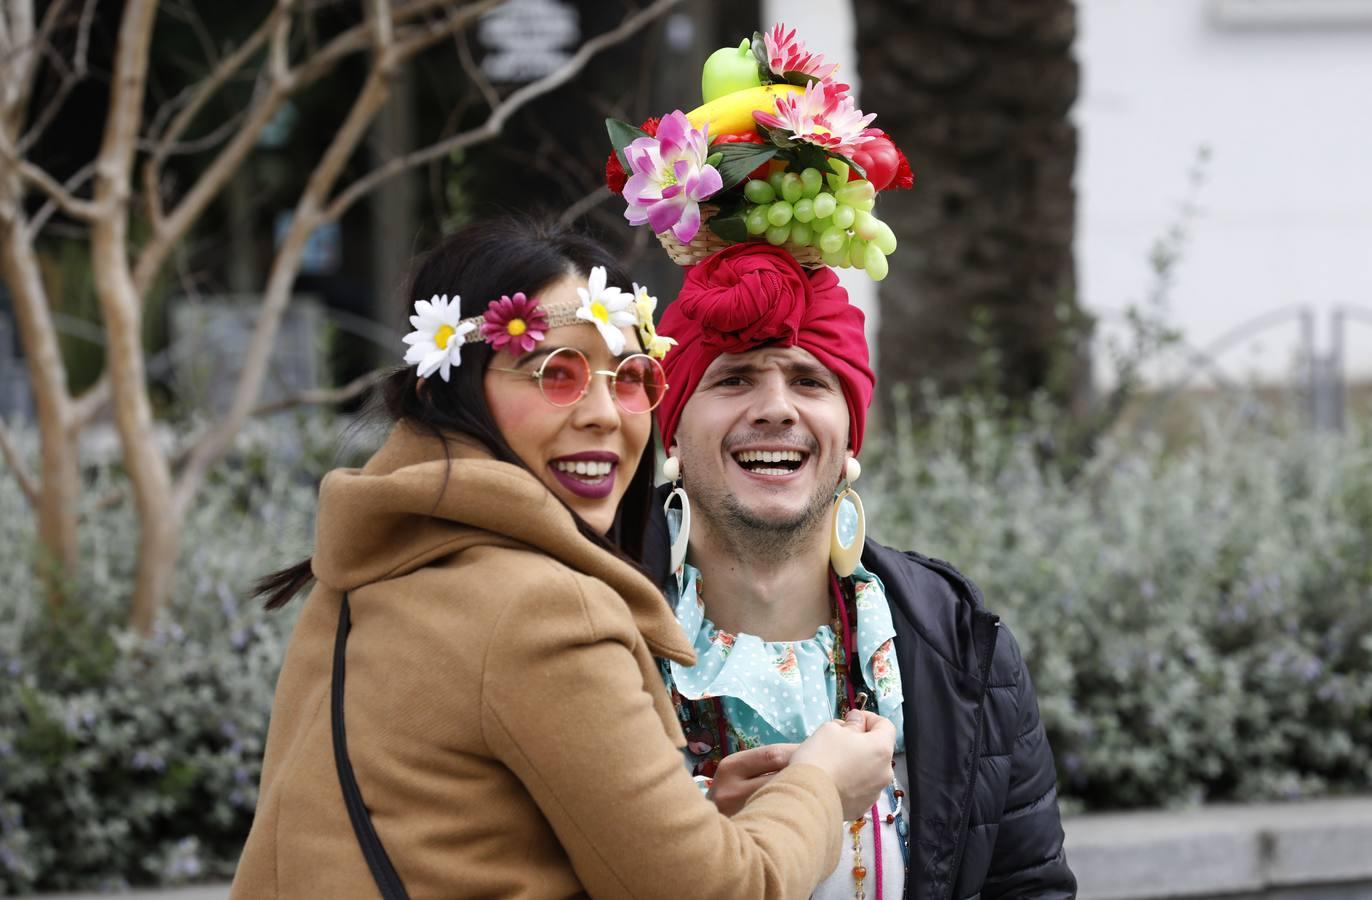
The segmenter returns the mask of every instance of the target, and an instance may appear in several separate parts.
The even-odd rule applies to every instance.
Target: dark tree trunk
[[[906,153],[917,175],[914,191],[884,195],[877,209],[900,237],[888,279],[881,286],[881,325],[877,356],[887,405],[894,385],[930,379],[945,392],[991,386],[1017,399],[1043,387],[1075,406],[1084,390],[1083,322],[1076,298],[1073,252],[1076,130],[1068,115],[1078,93],[1078,67],[1071,53],[1076,27],[1074,3],[1068,0],[863,0],[856,2],[862,109],[879,113],[877,121]]]

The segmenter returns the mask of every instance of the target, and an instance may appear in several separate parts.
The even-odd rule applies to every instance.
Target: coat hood
[[[312,571],[323,585],[342,592],[400,576],[473,546],[503,546],[536,550],[585,575],[601,580],[623,598],[653,654],[688,663],[695,658],[659,589],[632,566],[587,541],[578,530],[571,513],[531,472],[496,460],[469,442],[423,435],[403,423],[396,426],[381,449],[360,469],[337,469],[327,474],[321,485]]]

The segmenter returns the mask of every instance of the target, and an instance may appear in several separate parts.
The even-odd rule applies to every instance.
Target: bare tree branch
[[[16,99],[16,105],[20,108],[27,108],[31,99],[33,90],[36,85],[40,54],[51,48],[52,43],[51,38],[59,20],[64,14],[69,0],[54,0],[45,13],[36,35],[32,41],[28,53],[24,54],[27,65],[21,65],[20,70],[16,75],[20,92]],[[25,144],[21,141],[21,154]]]
[[[37,507],[39,500],[39,491],[37,485],[14,444],[4,423],[0,421],[0,452],[12,471],[21,491],[31,507]]]
[[[459,60],[464,72],[477,87],[488,106],[492,110],[497,107],[500,101],[499,95],[489,80],[475,63],[467,37],[466,31],[461,31],[455,37],[455,42],[458,53]]]
[[[152,27],[157,7],[157,0],[129,0],[125,8],[118,36],[118,50],[111,84],[107,117],[96,169],[97,197],[102,193],[111,195],[118,206],[127,203],[132,164],[142,121],[142,107],[150,54]]]
[[[379,55],[387,52],[394,42],[394,29],[389,7],[389,0],[368,0],[368,16],[372,29],[372,42],[374,51]]]
[[[156,168],[145,164],[145,170],[162,167],[161,166],[169,156],[197,154],[213,148],[222,143],[233,133],[240,128],[248,113],[248,109],[240,109],[208,133],[193,139],[162,146],[163,157]],[[150,150],[155,148],[147,142],[143,140],[140,144],[140,150]]]
[[[23,156],[37,143],[65,104],[67,98],[76,85],[85,79],[88,73],[88,54],[90,33],[93,25],[96,0],[85,0],[78,22],[76,47],[69,67],[52,48],[50,37],[47,33],[49,20],[53,20],[52,11],[65,6],[65,0],[51,7],[44,23],[44,35],[39,39],[52,57],[56,68],[61,68],[61,79],[54,94],[18,143],[18,153]]]
[[[259,406],[249,414],[254,417],[268,415],[307,405],[331,405],[346,402],[362,395],[389,375],[391,370],[376,370],[355,378],[347,384],[338,388],[305,390],[276,402]]]
[[[582,217],[605,202],[612,194],[608,187],[602,185],[584,196],[568,207],[559,218],[559,225],[568,226],[576,222]]]
[[[58,209],[59,205],[55,199],[49,198],[31,220],[28,226],[26,236],[31,241],[41,234],[49,219]],[[67,195],[72,195],[94,176],[95,167],[93,163],[87,163],[64,182],[62,186]]]
[[[34,18],[33,0],[15,0],[6,4],[8,16],[0,16],[0,24],[5,30],[0,36],[5,52],[4,64],[5,76],[0,82],[0,105],[5,111],[9,126],[16,132],[22,127],[22,116],[35,79],[37,64],[37,49],[34,39]]]
[[[286,14],[284,18],[275,22],[272,27],[269,54],[269,70],[273,83],[285,87],[292,80],[289,65],[289,43],[291,28],[290,10],[293,5],[292,0],[282,0],[277,10],[284,10]]]
[[[469,24],[506,2],[506,0],[484,0],[460,8],[450,13],[445,19],[411,27],[405,30],[404,40],[398,42],[398,51],[403,58],[410,58],[430,47],[465,29]]]
[[[229,411],[195,444],[174,487],[173,510],[177,516],[185,510],[211,465],[223,456],[257,401],[276,336],[309,237],[323,220],[319,212],[346,164],[388,98],[389,84],[401,59],[393,42],[393,25],[387,0],[372,0],[374,60],[367,79],[347,115],[311,175],[295,207],[291,223],[278,249],[265,290],[263,302]]]
[[[108,370],[102,372],[97,381],[73,400],[70,430],[72,434],[78,433],[108,406],[111,396],[111,386]]]
[[[295,71],[295,78],[302,86],[311,83],[335,67],[342,58],[369,48],[371,41],[371,26],[364,23],[338,34],[316,52],[311,53],[309,59]],[[396,25],[407,24],[432,11],[450,6],[453,0],[412,0],[392,10],[393,21]],[[455,14],[461,18],[456,26],[461,27],[507,1],[505,0],[481,0],[463,7]],[[453,31],[444,29],[440,24],[433,40],[441,40]],[[405,55],[412,55],[408,49]]]
[[[218,65],[220,53],[201,16],[187,0],[175,0],[164,6],[171,17],[179,20],[189,27],[192,33],[200,45],[202,55],[212,69]]]
[[[101,212],[101,206],[96,202],[80,199],[71,194],[64,185],[59,183],[42,168],[28,161],[15,157],[7,142],[0,142],[0,155],[6,157],[8,162],[16,166],[18,173],[27,181],[40,189],[67,214],[82,221],[93,221]]]
[[[292,0],[282,0],[237,49],[220,61],[207,78],[190,88],[166,107],[179,109],[160,135],[143,165],[144,200],[154,237],[140,255],[134,279],[143,289],[152,282],[148,269],[161,269],[171,245],[180,239],[252,148],[286,97],[284,85],[289,76],[276,70],[284,61],[291,25]],[[162,208],[161,173],[169,156],[182,151],[178,141],[210,100],[268,41],[272,41],[272,86],[267,96],[259,100],[257,109],[241,127],[239,138],[217,156],[171,215],[177,220],[168,225]],[[164,116],[160,109],[153,122]],[[218,129],[210,137],[219,138]]]
[[[356,180],[333,200],[324,212],[324,221],[335,220],[360,198],[387,180],[410,169],[498,136],[508,119],[527,103],[554,90],[573,78],[600,51],[626,39],[673,7],[682,0],[656,0],[651,4],[631,14],[617,27],[585,42],[567,63],[552,73],[518,89],[497,106],[482,125],[416,151],[397,157]]]
[[[146,634],[168,590],[172,573],[164,561],[175,556],[179,523],[169,517],[172,479],[165,452],[157,444],[153,428],[153,409],[147,390],[146,362],[142,339],[142,295],[133,282],[128,255],[131,181],[142,118],[157,0],[127,0],[119,28],[104,132],[96,164],[95,198],[104,213],[91,222],[91,258],[93,275],[107,337],[106,356],[123,459],[136,504],[140,528],[130,618],[131,625]]]
[[[262,131],[275,115],[286,95],[279,85],[273,84],[269,97],[257,105],[241,128],[223,148],[172,210],[157,221],[151,238],[138,255],[134,270],[134,279],[140,293],[146,294],[176,243],[182,239],[204,210],[238,169],[255,144]]]
[[[246,121],[172,210],[162,218],[152,237],[139,254],[135,268],[135,282],[144,294],[164,264],[172,246],[179,241],[240,165],[287,97],[327,74],[343,56],[375,46],[377,38],[372,15],[366,23],[349,28],[296,69],[290,69],[287,54],[290,18],[278,19],[271,37],[270,68],[273,73],[266,96],[256,100]],[[392,44],[389,52],[397,64],[432,43],[463,27],[504,0],[483,0],[463,7],[455,14],[406,44],[403,50]],[[415,17],[431,9],[446,5],[438,0],[414,0],[396,10],[393,19],[388,3],[372,0],[376,5],[386,7],[388,40],[394,37],[394,22]],[[294,0],[279,0],[283,6],[294,7]]]
[[[264,45],[284,13],[283,7],[277,6],[249,37],[228,56],[221,59],[207,77],[189,86],[155,113],[150,123],[149,134],[157,137],[150,154],[160,165],[174,152],[173,147],[205,105]]]

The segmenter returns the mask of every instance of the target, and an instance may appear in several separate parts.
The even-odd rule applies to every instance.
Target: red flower
[[[899,162],[896,174],[891,186],[900,189],[910,189],[914,186],[915,177],[911,167],[905,155],[898,146],[895,148],[899,158]]]
[[[605,181],[608,188],[615,194],[622,194],[627,181],[627,176],[615,152],[610,152],[605,165]]]
[[[611,151],[605,165],[605,179],[607,187],[615,194],[621,194],[627,182],[627,176],[619,160],[617,153]],[[660,117],[650,117],[641,124],[640,128],[650,137],[655,137],[660,123]]]

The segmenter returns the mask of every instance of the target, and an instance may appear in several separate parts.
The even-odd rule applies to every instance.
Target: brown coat
[[[332,653],[342,594],[348,592],[353,627],[347,647],[346,715],[349,754],[375,827],[411,897],[561,898],[570,896],[707,898],[804,897],[837,863],[841,832],[841,804],[831,779],[812,765],[787,767],[732,820],[716,812],[687,775],[679,750],[685,742],[652,656],[691,661],[692,651],[659,591],[635,570],[581,538],[569,514],[536,478],[515,467],[455,449],[450,463],[437,443],[401,427],[364,469],[332,471],[321,487],[314,570],[320,582],[306,600],[279,677],[256,817],[232,887],[234,900],[375,898],[378,894],[348,820],[332,755],[329,697]]]

